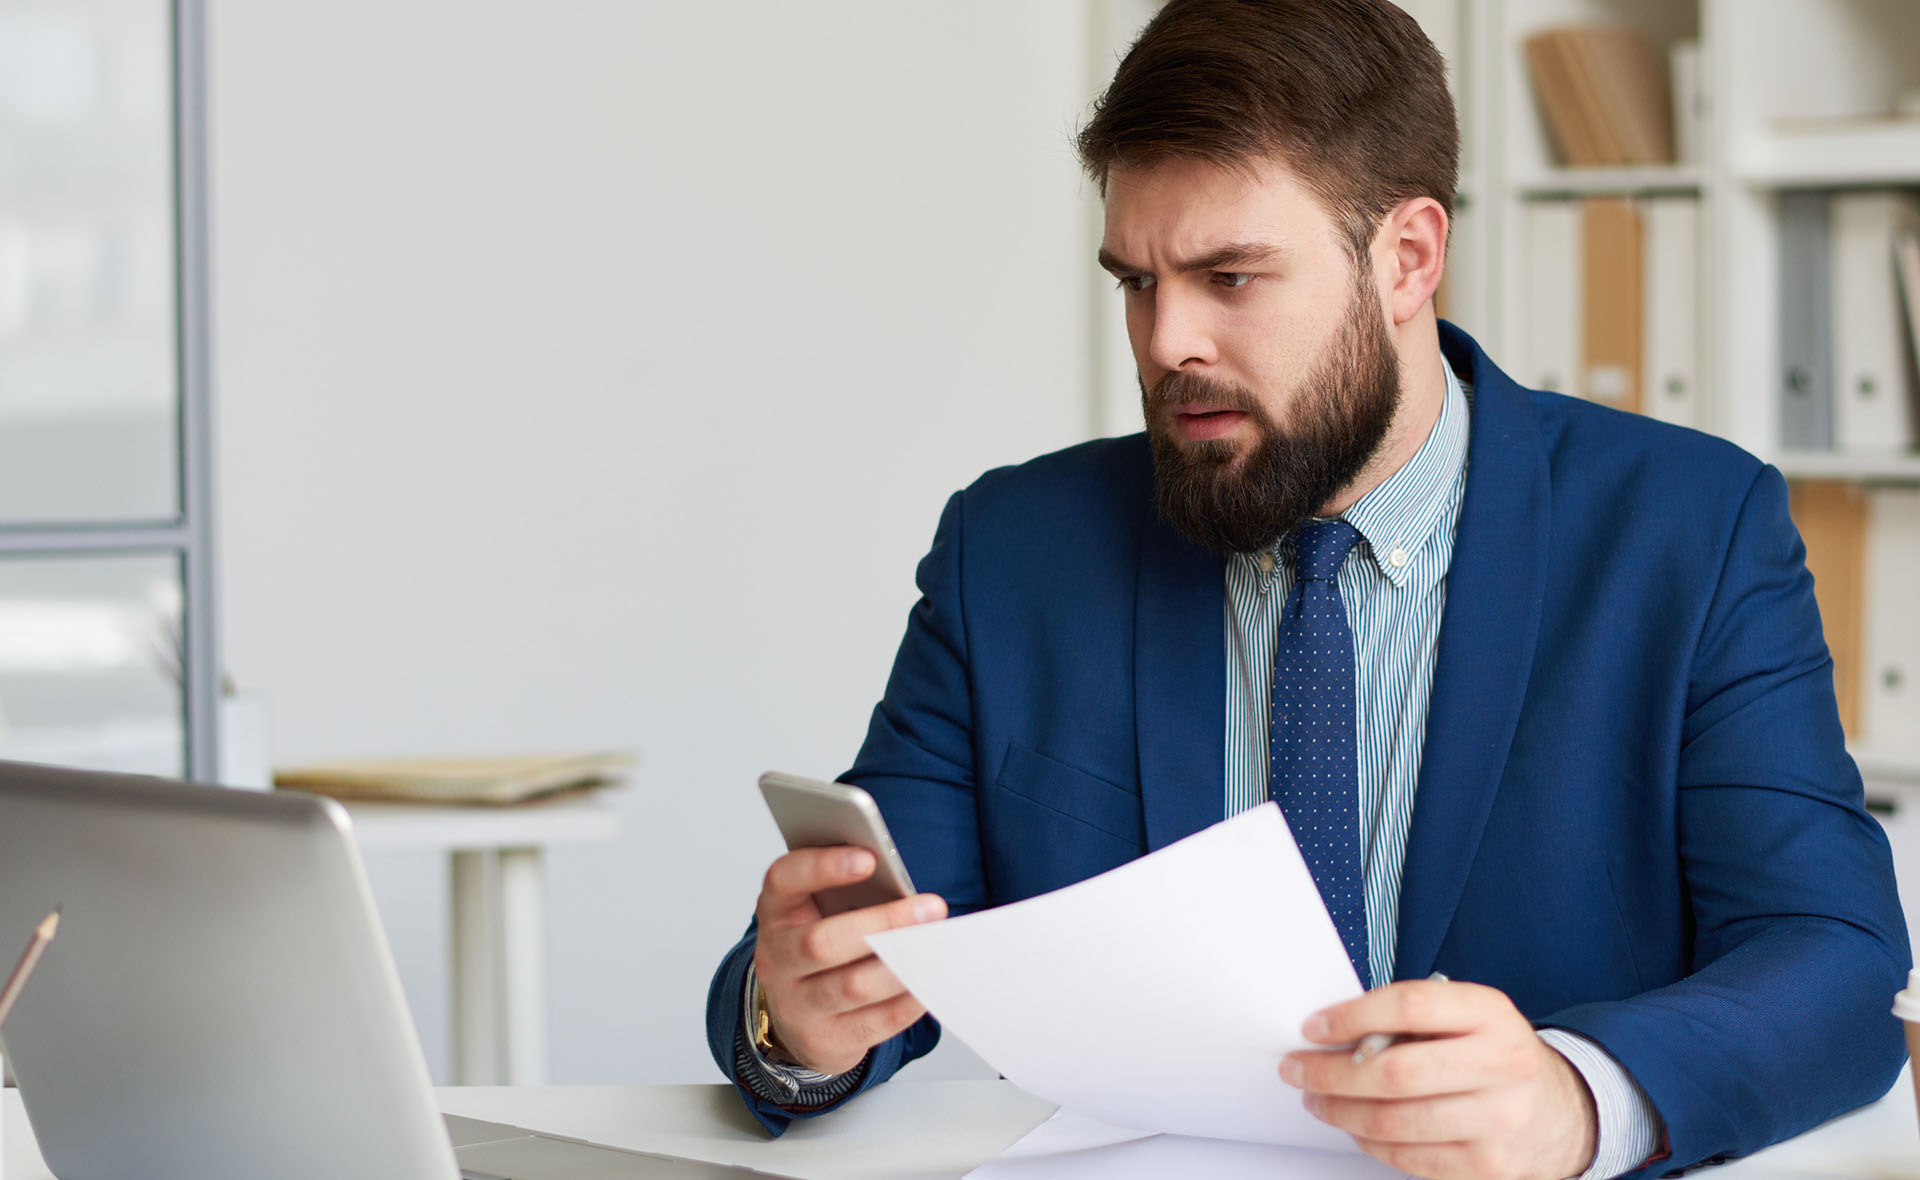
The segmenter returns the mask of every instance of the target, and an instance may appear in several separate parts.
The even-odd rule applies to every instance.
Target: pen
[[[0,989],[0,1025],[3,1023],[58,928],[60,911],[57,906],[39,925],[3,989]]]
[[[1393,1045],[1416,1039],[1413,1035],[1402,1034],[1370,1033],[1360,1039],[1352,1053],[1351,1060],[1354,1065],[1361,1065]],[[1436,971],[1427,979],[1446,982],[1448,977]]]

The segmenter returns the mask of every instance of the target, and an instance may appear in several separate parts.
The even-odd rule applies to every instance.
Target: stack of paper
[[[1113,1128],[1062,1110],[995,1159],[967,1174],[967,1180],[1161,1180],[1171,1176],[1193,1176],[1216,1180],[1400,1180],[1405,1174],[1362,1154],[1147,1133]]]
[[[428,803],[491,805],[512,803],[567,790],[608,785],[620,781],[636,760],[623,752],[567,755],[368,760],[331,762],[275,772],[275,785],[348,799],[380,799]]]

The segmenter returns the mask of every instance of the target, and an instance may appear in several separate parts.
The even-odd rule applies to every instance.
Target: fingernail
[[[1298,1087],[1303,1083],[1303,1069],[1297,1058],[1291,1055],[1282,1058],[1279,1069],[1280,1078],[1288,1084]]]
[[[1305,1093],[1303,1097],[1303,1105],[1308,1112],[1318,1119],[1323,1116],[1323,1101],[1319,1095],[1312,1093]]]
[[[1307,1039],[1317,1042],[1324,1042],[1330,1037],[1330,1023],[1324,1013],[1315,1013],[1306,1020],[1303,1026],[1303,1034]]]
[[[862,874],[868,872],[873,864],[872,854],[866,850],[856,849],[843,855],[841,865],[843,872],[850,876]]]
[[[924,922],[933,920],[940,917],[944,908],[939,899],[931,896],[918,898],[913,908],[913,914],[916,921]]]

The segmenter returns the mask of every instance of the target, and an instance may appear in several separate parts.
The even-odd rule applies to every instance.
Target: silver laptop
[[[50,910],[62,908],[60,931],[0,1033],[42,1154],[60,1180],[108,1180],[132,1176],[202,1180],[455,1180],[619,1180],[645,1178],[733,1180],[765,1173],[621,1150],[490,1123],[442,1117],[343,808],[330,800],[295,793],[235,791],[149,778],[0,762],[0,956],[10,960]]]

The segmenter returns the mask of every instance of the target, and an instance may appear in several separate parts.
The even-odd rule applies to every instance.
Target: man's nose
[[[1177,371],[1195,364],[1211,366],[1218,358],[1210,324],[1198,300],[1167,290],[1163,287],[1157,291],[1148,352],[1156,366],[1169,371]]]

